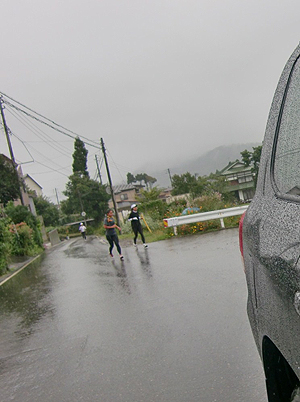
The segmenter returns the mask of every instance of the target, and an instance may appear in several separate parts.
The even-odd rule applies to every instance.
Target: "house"
[[[168,201],[172,196],[171,191],[172,193],[172,188],[169,187],[169,188],[162,189],[159,195],[159,199],[167,203],[168,203]]]
[[[130,210],[132,204],[137,202],[140,189],[144,186],[141,185],[127,184],[125,185],[121,185],[113,186],[113,190],[114,196],[118,211],[122,216],[122,218],[126,218]],[[111,198],[108,203],[109,208],[114,208],[114,204]]]
[[[219,174],[224,177],[228,183],[227,191],[234,192],[237,198],[241,201],[249,201],[253,198],[255,191],[255,177],[250,166],[246,167],[244,163],[237,160],[232,163],[230,162]]]
[[[42,187],[28,174],[27,173],[24,177],[24,181],[30,192],[34,192],[32,193],[36,195],[34,196],[41,196],[43,195],[42,191]]]
[[[36,211],[34,203],[33,198],[30,194],[27,193],[25,184],[24,180],[24,176],[20,165],[18,166],[17,167],[17,172],[19,176],[21,184],[20,188],[21,194],[21,198],[14,200],[14,204],[15,206],[19,205],[23,205],[27,207],[30,211],[32,214],[36,216]],[[14,166],[12,160],[3,154],[1,154],[2,158],[8,163],[9,163]]]

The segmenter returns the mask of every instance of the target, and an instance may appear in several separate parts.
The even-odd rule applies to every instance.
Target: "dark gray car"
[[[247,310],[254,337],[264,366],[269,401],[300,401],[300,393],[298,389],[300,381],[300,44],[286,64],[276,89],[269,116],[262,151],[256,194],[247,211],[240,226],[240,245],[244,261],[248,290],[248,299]]]

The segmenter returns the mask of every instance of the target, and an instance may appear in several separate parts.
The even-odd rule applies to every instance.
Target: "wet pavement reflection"
[[[64,242],[44,255],[0,287],[0,373],[1,401],[95,401],[130,402],[173,401],[266,402],[263,373],[246,315],[246,284],[238,250],[238,238],[236,229],[211,234],[151,243],[148,249],[122,246],[125,261],[109,257],[107,244],[101,239],[90,237],[85,241],[81,238]]]

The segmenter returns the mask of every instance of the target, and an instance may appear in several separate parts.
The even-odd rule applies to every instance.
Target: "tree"
[[[85,212],[89,218],[94,218],[98,223],[102,219],[107,208],[107,204],[110,197],[106,191],[106,187],[96,181],[89,178],[89,174],[87,170],[87,151],[83,142],[77,137],[74,146],[75,150],[73,154],[73,175],[69,176],[69,180],[66,186],[66,190],[62,193],[69,198],[61,202],[61,208],[62,212],[68,215],[71,214],[77,214]]]
[[[131,184],[135,182],[136,180],[136,179],[133,174],[132,174],[128,172],[127,175],[127,184]]]
[[[253,174],[254,178],[255,186],[256,188],[258,174],[262,149],[262,146],[252,147],[253,151],[252,152],[245,150],[241,152],[242,160],[244,163],[246,167],[251,166],[251,170]]]
[[[66,190],[62,193],[69,198],[61,202],[61,209],[64,214],[78,214],[84,211],[89,218],[94,218],[99,223],[102,219],[108,206],[108,200],[110,199],[110,195],[106,191],[106,187],[98,182],[87,177],[80,177],[75,174],[69,177],[69,181],[66,185]]]
[[[197,181],[196,175],[192,175],[189,171],[181,175],[175,174],[172,177],[172,185],[173,189],[172,191],[172,195],[178,195],[190,193],[192,189],[195,185]]]
[[[144,180],[144,175],[146,174],[142,173],[140,173],[135,176],[135,180],[140,182],[140,185],[142,185],[142,181]]]
[[[12,163],[5,159],[3,155],[0,155],[0,184],[1,182],[0,191],[0,202],[6,206],[8,202],[20,198],[20,180],[14,167]]]
[[[225,177],[220,175],[219,172],[214,173],[211,173],[208,178],[209,179],[210,189],[211,194],[217,193],[221,194],[222,198],[223,201],[228,202],[232,202],[234,201],[234,197],[233,193],[228,191],[228,184]]]
[[[153,184],[157,181],[157,179],[145,173],[140,173],[135,176],[133,174],[129,173],[127,173],[127,184],[129,184],[139,181],[141,186],[143,181],[144,182],[147,189],[152,188]]]
[[[33,238],[35,243],[40,246],[42,245],[42,236],[39,227],[39,223],[36,217],[29,211],[27,207],[21,205],[15,206],[14,206],[12,201],[10,202],[9,202],[5,209],[5,212],[8,217],[12,220],[14,224],[18,224],[24,222],[33,230]]]
[[[34,199],[35,209],[36,207],[37,214],[42,216],[44,221],[45,226],[54,226],[58,224],[59,222],[59,212],[56,206],[45,197],[43,196],[39,196]]]
[[[73,174],[76,174],[82,177],[84,176],[89,177],[89,174],[87,170],[87,156],[88,152],[85,147],[85,144],[82,142],[78,136],[75,140],[74,145],[73,162],[72,166],[73,170]]]
[[[140,191],[141,197],[142,202],[147,202],[157,200],[159,199],[159,195],[161,192],[161,190],[156,187],[154,187],[149,190],[143,190],[143,189]]]
[[[246,167],[250,166],[251,162],[251,152],[249,152],[249,151],[245,149],[245,150],[240,153],[242,157],[242,160]]]
[[[149,186],[151,189],[153,185],[157,180],[157,179],[146,174],[144,174],[144,181],[147,188],[148,190]]]
[[[198,197],[202,195],[209,195],[215,192],[225,188],[225,186],[221,186],[221,183],[223,183],[223,179],[217,179],[215,175],[205,176],[199,176],[195,174],[193,175],[189,172],[179,175],[173,175],[172,180],[172,187],[173,185],[172,195],[189,194],[194,198]]]

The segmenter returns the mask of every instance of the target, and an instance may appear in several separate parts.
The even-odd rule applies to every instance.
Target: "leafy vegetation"
[[[37,218],[24,206],[19,205],[15,207],[12,202],[9,202],[5,210],[6,215],[10,218],[11,222],[15,224],[15,225],[23,222],[26,223],[29,228],[31,228],[32,232],[31,234],[33,241],[37,246],[42,247],[43,242],[41,233],[40,228],[40,224]]]
[[[79,213],[84,211],[89,218],[93,218],[96,222],[100,223],[102,220],[106,210],[110,196],[106,191],[106,187],[86,176],[82,177],[75,175],[70,176],[64,193],[68,198],[61,202],[61,209],[63,213],[67,215]]]
[[[151,189],[153,185],[157,180],[156,178],[152,177],[145,173],[140,173],[135,176],[133,174],[129,173],[127,173],[127,184],[130,184],[138,182],[139,182],[140,185],[142,185],[143,181],[147,189]]]
[[[89,177],[89,174],[87,170],[87,156],[88,152],[85,147],[85,145],[81,139],[78,136],[75,140],[74,145],[73,162],[72,166],[73,170],[73,174],[83,177],[84,176]]]
[[[242,160],[246,167],[251,166],[251,170],[254,175],[255,186],[256,188],[257,178],[259,169],[261,154],[262,150],[262,146],[252,147],[253,151],[251,152],[247,150],[245,150],[241,152]]]
[[[0,184],[1,182],[0,191],[0,203],[6,206],[9,201],[15,200],[20,197],[20,181],[16,171],[12,163],[5,159],[3,155],[0,155]]]
[[[34,202],[36,210],[38,216],[42,216],[46,227],[50,226],[54,226],[58,225],[59,221],[59,211],[57,207],[45,197],[43,196],[39,196],[34,199]]]
[[[7,206],[2,212],[2,217],[0,220],[0,274],[4,274],[7,269],[11,256],[25,256],[23,255],[31,256],[37,254],[43,250],[42,236],[40,230],[40,224],[36,217],[24,206],[14,206],[12,202],[10,201]]]
[[[10,222],[6,219],[2,218],[1,220],[0,218],[0,274],[4,273],[7,268],[9,259],[10,258],[12,246],[11,241],[11,237],[12,237],[8,227],[8,222]]]
[[[66,186],[66,190],[63,192],[67,199],[61,202],[61,209],[63,213],[67,215],[83,213],[84,211],[89,218],[93,218],[98,224],[102,220],[108,205],[109,195],[106,191],[106,187],[95,180],[90,179],[87,169],[87,151],[83,142],[78,138],[76,138],[74,146],[75,150],[73,154],[73,175],[70,176]]]

